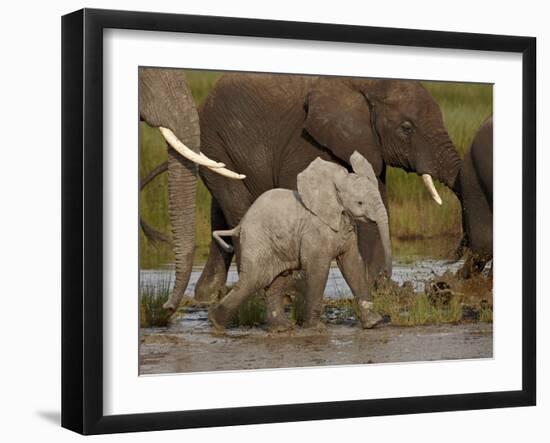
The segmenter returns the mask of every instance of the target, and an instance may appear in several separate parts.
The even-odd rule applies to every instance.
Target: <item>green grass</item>
[[[465,280],[447,271],[443,276],[434,277],[426,282],[425,291],[417,294],[410,282],[400,286],[393,281],[379,282],[376,287],[371,288],[375,311],[387,317],[393,326],[413,326],[450,323],[454,324],[477,321],[492,323],[493,317],[492,279],[479,274],[472,278]],[[257,327],[266,323],[267,309],[265,291],[259,291],[241,304],[231,323],[230,327]],[[352,317],[359,318],[357,300],[351,296],[349,289],[341,290],[336,299],[324,299],[322,321],[341,323]],[[305,316],[305,289],[303,280],[298,280],[296,287],[285,294],[290,305],[289,319],[291,324],[301,326]],[[338,313],[336,319],[326,320],[330,311],[333,315],[335,307]],[[227,292],[232,288],[227,287]]]
[[[417,174],[408,174],[399,169],[389,168],[387,181],[392,239],[395,258],[425,256],[450,257],[460,237],[461,227],[460,204],[453,194],[443,185],[435,183],[445,204],[438,206],[432,201]],[[441,108],[446,126],[452,139],[462,156],[468,148],[478,127],[492,112],[492,87],[488,85],[457,83],[423,82],[424,86],[431,92]],[[166,174],[162,174],[141,193],[141,215],[148,224],[165,233],[171,233],[168,212]],[[140,151],[140,177],[144,176],[155,167],[166,160],[165,144],[157,130],[140,123],[141,140]],[[210,242],[210,196],[204,185],[200,181],[197,194],[197,216],[195,262],[200,263],[206,259]],[[173,257],[170,247],[164,244],[152,245],[144,236],[140,229],[140,264],[142,268],[157,268],[172,262]],[[216,72],[187,71],[187,78],[194,97],[199,106],[221,74]]]
[[[395,282],[389,282],[373,290],[374,309],[381,314],[389,316],[391,320],[391,324],[397,326],[413,326],[430,324],[457,323],[465,320],[465,309],[476,313],[476,317],[479,321],[492,322],[492,279],[488,279],[478,276],[470,281],[464,282],[450,274],[446,274],[443,280],[438,279],[438,281],[445,281],[449,289],[449,292],[435,292],[429,289],[420,294],[416,294],[410,285],[400,287]],[[428,282],[426,286],[431,287]],[[463,295],[468,292],[468,296]]]
[[[481,322],[485,322],[492,323],[493,321],[493,311],[492,307],[482,306],[479,312],[479,321]]]
[[[159,327],[168,326],[170,319],[170,312],[163,308],[163,304],[167,301],[170,294],[170,289],[171,285],[170,281],[164,281],[157,285],[145,285],[140,288],[140,327]]]
[[[302,289],[297,291],[292,299],[290,317],[293,322],[299,325],[303,324],[305,317],[305,296],[304,289]]]
[[[233,327],[234,326],[255,327],[265,323],[267,312],[265,295],[262,291],[249,297],[239,306],[239,309],[235,317],[232,322]]]

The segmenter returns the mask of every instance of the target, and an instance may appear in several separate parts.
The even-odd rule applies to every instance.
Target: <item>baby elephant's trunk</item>
[[[224,251],[231,254],[234,250],[233,246],[224,241],[221,237],[238,237],[240,230],[240,225],[237,225],[236,227],[230,230],[219,230],[213,231],[212,235],[213,237]]]

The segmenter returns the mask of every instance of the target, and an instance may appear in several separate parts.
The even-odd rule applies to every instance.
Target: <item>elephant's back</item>
[[[256,199],[250,207],[241,221],[241,225],[244,231],[254,231],[257,229],[265,232],[269,232],[271,236],[281,236],[285,235],[292,236],[297,236],[296,228],[303,218],[304,212],[304,208],[300,203],[296,196],[296,191],[278,188],[266,192]]]
[[[304,102],[308,86],[315,78],[311,77],[267,74],[236,74],[226,74],[220,78],[199,110],[201,129],[201,150],[208,156],[225,163],[230,167],[247,176],[246,186],[258,196],[263,192],[277,186],[277,170],[278,160],[290,137],[305,120]]]
[[[271,257],[285,269],[296,268],[304,217],[306,210],[301,204],[294,191],[285,189],[277,188],[268,191],[261,195],[250,207],[240,223],[240,243],[244,255],[253,255],[264,254],[266,259]]]
[[[246,213],[241,223],[243,227],[255,224],[270,228],[274,231],[290,232],[295,224],[301,221],[304,214],[305,209],[297,196],[297,191],[279,188],[275,188],[265,192],[255,200]]]

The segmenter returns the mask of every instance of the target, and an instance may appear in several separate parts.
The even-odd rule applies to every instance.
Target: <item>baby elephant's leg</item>
[[[209,313],[209,318],[216,329],[222,329],[230,322],[237,312],[238,308],[245,300],[249,296],[258,290],[263,288],[262,284],[241,274],[240,279],[230,291],[217,305],[210,308]]]
[[[274,331],[281,332],[288,330],[290,326],[289,321],[284,311],[284,298],[288,290],[291,290],[294,280],[292,274],[290,273],[286,275],[279,275],[266,290],[267,316],[267,321],[269,329]]]
[[[361,322],[363,328],[372,328],[381,322],[382,318],[373,308],[373,299],[369,292],[366,276],[366,268],[364,262],[361,257],[356,241],[353,239],[345,252],[337,258],[337,263],[347,284],[350,288],[356,300]]]
[[[305,309],[305,316],[303,326],[305,328],[317,327],[321,326],[320,319],[322,308],[322,301],[330,267],[330,261],[325,258],[316,258],[310,257],[303,265],[305,274],[306,286]]]

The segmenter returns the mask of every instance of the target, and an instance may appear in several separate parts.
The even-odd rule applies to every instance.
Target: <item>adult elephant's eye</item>
[[[413,128],[412,123],[408,121],[405,121],[401,123],[400,128],[403,134],[408,136],[412,134],[413,130]]]

